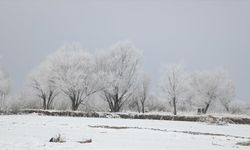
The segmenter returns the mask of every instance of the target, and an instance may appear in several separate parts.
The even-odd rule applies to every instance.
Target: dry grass
[[[78,143],[84,144],[88,143],[92,143],[92,139],[85,139],[81,141],[78,141]]]
[[[244,146],[250,146],[250,139],[249,141],[243,142],[238,142],[237,145]]]

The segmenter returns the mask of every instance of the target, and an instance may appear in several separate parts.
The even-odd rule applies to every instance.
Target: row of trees
[[[226,111],[230,111],[229,110],[230,103],[234,100],[235,96],[235,86],[232,80],[229,79],[226,72],[221,70],[215,71],[208,71],[189,73],[185,72],[180,65],[172,65],[165,68],[162,77],[160,84],[161,92],[164,98],[168,99],[169,103],[173,108],[173,112],[176,116],[177,112],[177,105],[181,103],[187,105],[195,106],[200,108],[201,113],[205,113],[206,114],[211,104],[216,103],[218,104],[218,102],[224,107]]]
[[[33,89],[42,100],[44,109],[50,109],[53,101],[57,95],[62,93],[67,96],[71,103],[71,109],[76,110],[91,96],[98,93],[108,104],[110,111],[117,112],[121,110],[124,104],[132,98],[135,94],[134,90],[140,88],[138,86],[142,77],[141,66],[141,55],[140,51],[128,43],[117,43],[106,51],[93,55],[82,49],[78,44],[72,43],[74,44],[65,45],[53,54],[50,55],[39,67],[34,70],[30,76],[30,82]]]
[[[32,95],[38,98],[42,105],[42,109],[53,109],[55,103],[61,99],[65,99],[69,102],[71,110],[78,110],[80,106],[88,104],[91,105],[101,105],[101,107],[108,107],[110,112],[118,112],[127,109],[144,113],[146,111],[166,111],[166,107],[161,107],[165,105],[176,115],[178,110],[184,111],[201,109],[203,113],[207,113],[211,106],[218,105],[223,106],[226,111],[230,110],[231,103],[235,97],[235,85],[228,77],[225,71],[221,71],[187,72],[183,69],[181,65],[170,65],[163,68],[162,76],[156,90],[157,96],[152,92],[150,78],[144,72],[142,65],[143,54],[140,50],[134,47],[131,43],[125,42],[119,42],[105,50],[92,54],[85,50],[77,43],[73,43],[65,45],[50,55],[37,67],[31,72],[28,78],[28,92]],[[9,82],[8,76],[0,71],[0,93],[3,98],[8,92],[9,86],[3,87],[10,84],[1,84],[4,82]],[[90,101],[98,101],[94,104]],[[101,104],[105,101],[105,105]]]

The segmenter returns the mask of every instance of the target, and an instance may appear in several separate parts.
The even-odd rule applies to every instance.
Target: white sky
[[[54,51],[65,42],[77,41],[81,43],[83,47],[87,48],[93,51],[100,48],[106,48],[117,41],[126,40],[130,40],[137,47],[143,50],[145,55],[145,68],[155,82],[159,77],[160,66],[165,63],[177,63],[182,62],[189,71],[219,68],[224,68],[228,70],[231,77],[236,83],[237,87],[237,97],[242,100],[250,101],[249,89],[250,79],[250,1],[246,0],[159,0],[129,0],[125,1],[119,0],[91,0],[87,1],[81,0],[5,0],[0,0],[0,54],[2,57],[0,61],[5,65],[11,76],[13,81],[13,91],[17,92],[21,90],[27,74],[45,58],[49,54]]]

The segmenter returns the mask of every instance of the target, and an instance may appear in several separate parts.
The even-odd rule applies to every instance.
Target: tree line
[[[228,76],[227,72],[223,70],[186,72],[180,64],[168,65],[163,67],[159,83],[154,83],[156,88],[152,90],[152,82],[149,77],[145,72],[143,68],[143,52],[128,42],[119,42],[108,48],[97,52],[93,54],[82,48],[79,44],[75,43],[66,44],[53,53],[46,57],[43,62],[32,71],[28,76],[25,90],[30,96],[32,100],[36,100],[35,104],[30,104],[24,107],[29,108],[36,107],[44,109],[56,109],[55,104],[62,100],[67,101],[67,107],[64,108],[75,111],[84,106],[93,108],[97,106],[103,110],[113,112],[128,111],[136,111],[144,113],[150,111],[171,111],[175,116],[180,111],[197,111],[205,114],[210,110],[215,110],[216,106],[220,106],[220,108],[228,112],[235,108],[233,104],[235,97],[235,84]],[[0,91],[1,101],[2,103],[9,92],[10,86],[9,77],[2,66],[0,69]],[[18,99],[27,99],[20,96]]]

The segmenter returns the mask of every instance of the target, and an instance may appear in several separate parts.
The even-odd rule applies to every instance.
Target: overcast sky
[[[186,69],[191,71],[223,68],[228,70],[231,78],[235,81],[237,88],[237,98],[243,100],[250,101],[249,89],[250,79],[250,1],[244,0],[176,0],[171,1],[163,0],[123,0],[102,0],[98,1],[92,0],[87,1],[81,0],[5,0],[0,0],[0,52],[1,58],[0,62],[4,64],[12,78],[13,90],[15,94],[22,89],[27,74],[47,56],[58,48],[65,42],[77,41],[81,43],[83,47],[87,48],[92,51],[102,48],[106,48],[118,41],[129,40],[137,47],[143,50],[145,55],[145,69],[156,82],[160,75],[159,72],[161,64],[172,63],[181,63],[185,65]]]

